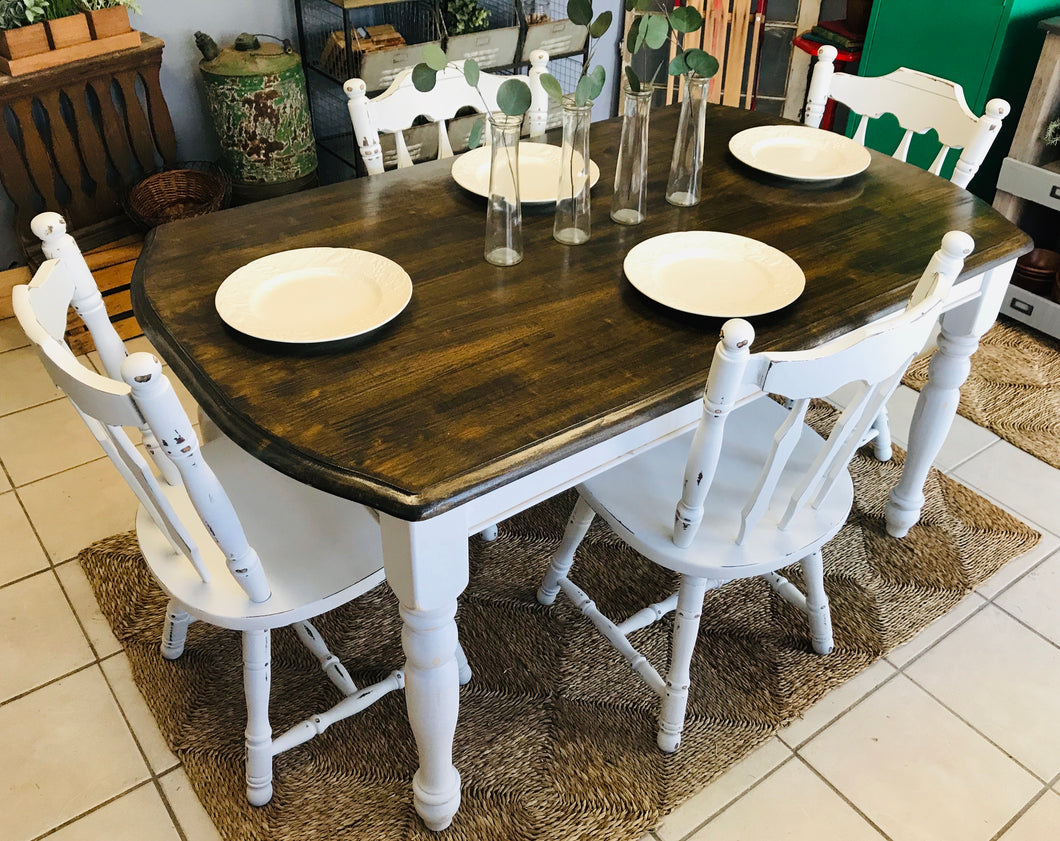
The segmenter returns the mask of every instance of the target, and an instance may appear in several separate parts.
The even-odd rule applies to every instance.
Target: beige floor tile
[[[103,451],[75,410],[65,398],[0,418],[0,457],[17,487],[103,457]]]
[[[0,319],[0,352],[2,352],[27,346],[29,343],[17,320],[13,317]]]
[[[999,441],[971,459],[953,472],[953,476],[963,483],[980,491],[1030,522],[1038,524],[1048,530],[1057,528],[1057,513],[1056,500],[1060,498],[1060,471],[1050,466],[1004,441]]]
[[[10,490],[12,486],[5,471],[0,467],[0,493]],[[0,459],[0,466],[2,463],[2,459]]]
[[[881,659],[864,670],[855,677],[836,688],[805,712],[801,718],[797,719],[777,734],[782,741],[793,748],[797,747],[856,703],[895,673],[897,669],[885,660]]]
[[[9,699],[92,662],[95,658],[53,574],[49,570],[0,589],[0,702]]]
[[[29,347],[4,352],[0,357],[3,373],[3,389],[0,389],[0,416],[59,398],[61,394],[49,377],[33,349]]]
[[[179,768],[160,778],[162,789],[173,810],[178,822],[188,841],[221,841],[221,838],[209,816],[200,803],[183,769]]]
[[[993,576],[977,588],[977,592],[989,599],[993,598],[1011,584],[1037,565],[1045,558],[1060,548],[1060,537],[1047,531],[1041,531],[1041,537],[1037,545],[1027,553],[1007,563]]]
[[[1044,780],[1051,780],[1060,769],[1060,650],[991,604],[964,624],[905,670],[907,674],[974,727]]]
[[[28,520],[16,495],[12,490],[0,494],[0,576],[0,586],[48,567],[48,560]]]
[[[949,433],[935,460],[935,465],[944,471],[950,470],[999,440],[997,435],[958,415],[954,419]],[[903,448],[907,448],[908,442],[909,426],[920,392],[905,386],[900,386],[888,402],[888,412],[893,441]]]
[[[826,838],[846,841],[882,841],[882,836],[805,765],[793,758],[691,837],[689,841],[821,841]]]
[[[999,841],[1053,841],[1060,836],[1060,796],[1054,792],[1048,791],[1002,835]]]
[[[776,738],[772,738],[729,769],[720,777],[668,816],[654,832],[661,841],[679,841],[706,821],[791,756],[791,751]]]
[[[1057,608],[1057,596],[1060,592],[1060,552],[1047,559],[995,599],[996,604],[1060,646],[1060,612]]]
[[[1042,787],[1039,781],[901,674],[868,697],[802,748],[800,754],[891,839],[930,839],[934,841],[988,841]]]
[[[47,841],[138,841],[180,841],[180,837],[155,785],[147,783],[66,826],[47,837]]]
[[[169,748],[151,712],[134,682],[127,657],[122,653],[102,661],[101,666],[122,709],[125,713],[153,771],[157,773],[169,770],[179,764],[176,757]]]
[[[986,600],[976,592],[968,594],[957,606],[925,627],[910,641],[891,650],[886,656],[887,661],[900,668],[922,653],[987,604]]]
[[[88,580],[77,559],[57,565],[56,572],[95,652],[97,658],[107,657],[121,650],[121,646],[111,630],[109,623],[101,612]]]
[[[99,669],[93,666],[0,707],[0,742],[4,747],[4,757],[0,772],[0,813],[3,817],[5,841],[28,841],[113,798],[148,778],[148,771]]]
[[[73,557],[84,547],[99,539],[134,528],[137,500],[108,458],[102,459],[23,487],[18,492],[50,558],[56,563]]]

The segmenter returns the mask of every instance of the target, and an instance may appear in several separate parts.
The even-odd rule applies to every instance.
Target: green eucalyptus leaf
[[[529,85],[517,79],[513,78],[505,81],[498,87],[497,102],[499,107],[507,116],[520,116],[526,113],[531,104],[531,94]]]
[[[670,28],[667,19],[664,15],[654,14],[644,16],[645,23],[642,25],[645,30],[645,42],[650,49],[659,49],[665,44],[669,36]]]
[[[628,52],[633,55],[637,50],[637,38],[640,27],[641,17],[634,17],[626,34],[625,45]]]
[[[628,85],[631,91],[638,92],[641,90],[641,83],[637,75],[631,66],[627,65],[624,69]]]
[[[577,25],[589,26],[592,20],[592,7],[591,0],[568,0],[567,9],[567,15],[571,22]]]
[[[689,68],[685,60],[685,53],[679,53],[671,60],[668,66],[668,74],[672,76],[677,76],[688,72]]]
[[[629,12],[633,11],[635,8],[638,0],[625,0],[624,5],[626,11]]]
[[[674,30],[684,33],[690,33],[699,29],[703,24],[703,17],[697,9],[691,6],[680,6],[672,10],[670,17],[670,22]]]
[[[585,75],[580,78],[577,84],[574,95],[575,104],[579,106],[585,106],[592,98],[592,91],[594,84],[591,76]]]
[[[613,16],[611,10],[606,10],[597,17],[589,27],[589,33],[592,38],[600,38],[609,28],[612,22]]]
[[[468,141],[468,148],[471,149],[477,148],[482,145],[484,132],[485,118],[475,121],[469,134]]]
[[[422,56],[425,63],[432,69],[436,71],[440,71],[444,69],[448,61],[444,52],[438,44],[434,43],[424,45]]]
[[[688,67],[698,75],[705,78],[711,78],[718,72],[720,65],[716,58],[697,47],[684,51],[685,61]]]
[[[540,82],[542,87],[545,91],[549,98],[558,101],[562,101],[564,95],[561,87],[558,81],[549,73],[543,73],[540,77]]]
[[[436,82],[436,71],[424,63],[420,63],[414,66],[412,73],[412,79],[414,87],[421,92],[428,92],[434,89]]]
[[[636,11],[645,12],[650,9],[652,4],[652,0],[636,0],[635,9]]]
[[[601,66],[597,64],[584,78],[590,80],[590,86],[588,90],[588,99],[595,100],[601,93],[605,83],[606,77],[606,70]]]
[[[480,75],[480,69],[478,63],[473,59],[469,58],[465,60],[463,67],[463,74],[468,85],[472,87],[477,87]]]

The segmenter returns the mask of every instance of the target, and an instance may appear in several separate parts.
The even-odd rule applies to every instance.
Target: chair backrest
[[[782,530],[805,505],[818,506],[846,468],[864,434],[899,383],[910,362],[924,346],[940,313],[942,301],[975,244],[967,234],[953,231],[944,236],[940,250],[933,255],[904,310],[839,337],[809,351],[749,353],[755,332],[749,323],[739,318],[726,321],[712,362],[704,394],[704,414],[697,429],[685,468],[683,493],[675,514],[673,542],[682,547],[690,544],[703,517],[703,505],[718,466],[727,416],[735,408],[753,400],[779,394],[791,401],[790,411],[776,434],[753,491],[744,508],[736,543],[741,543],[772,503],[778,482],[799,439],[811,398],[829,396],[842,387],[853,384],[856,394],[837,419],[823,449],[784,503],[785,511],[778,524]]]
[[[868,121],[891,113],[905,132],[892,156],[905,162],[913,134],[922,134],[932,129],[936,130],[941,147],[929,170],[939,175],[951,148],[962,150],[950,180],[959,186],[966,187],[981,165],[1000,130],[1003,118],[1012,110],[1004,99],[992,99],[986,103],[984,115],[977,117],[969,109],[961,86],[954,82],[904,67],[883,76],[865,77],[835,72],[834,63],[837,53],[834,47],[824,45],[818,51],[809,86],[804,123],[819,128],[828,98],[842,103],[859,117],[854,139],[864,145]]]
[[[261,602],[270,598],[269,586],[255,550],[249,544],[229,498],[201,454],[194,429],[162,369],[159,361],[149,353],[135,353],[120,362],[121,380],[95,373],[81,363],[63,341],[68,311],[75,293],[79,271],[62,259],[48,259],[40,267],[29,284],[13,287],[12,298],[15,315],[56,385],[64,391],[106,453],[158,527],[166,534],[175,551],[185,556],[205,583],[210,581],[209,571],[195,542],[175,512],[159,482],[132,443],[124,428],[148,426],[175,467],[195,508],[227,559],[228,569],[253,602]]]
[[[438,73],[435,88],[429,92],[421,92],[413,85],[411,68],[401,71],[385,92],[368,99],[365,82],[357,77],[344,82],[348,108],[361,155],[369,175],[382,173],[385,167],[379,132],[394,133],[397,168],[413,166],[415,156],[406,143],[404,131],[413,127],[419,118],[426,118],[436,126],[439,159],[452,157],[454,153],[446,121],[451,120],[463,109],[469,108],[479,112],[498,110],[497,93],[502,83],[514,78],[528,85],[531,92],[531,105],[525,120],[531,137],[544,136],[548,113],[548,97],[540,83],[540,77],[547,69],[548,53],[538,50],[531,53],[531,66],[528,76],[507,76],[481,72],[477,90],[466,83],[463,73],[463,61],[452,62]],[[457,148],[467,148],[467,134],[458,141]]]

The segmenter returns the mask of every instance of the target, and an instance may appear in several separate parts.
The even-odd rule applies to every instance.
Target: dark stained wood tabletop
[[[713,105],[708,113],[702,200],[696,208],[671,208],[663,199],[677,117],[676,106],[652,113],[648,219],[636,228],[614,225],[608,218],[619,121],[593,124],[590,151],[602,174],[593,192],[592,239],[573,248],[552,241],[552,214],[524,215],[525,259],[517,267],[495,268],[483,260],[484,200],[457,187],[450,177],[451,160],[324,187],[159,227],[148,237],[133,278],[134,310],[147,335],[210,417],[236,442],[268,463],[308,483],[407,519],[424,519],[697,398],[704,384],[722,320],[684,315],[656,304],[635,290],[623,276],[622,258],[639,241],[667,232],[700,229],[736,233],[762,241],[789,254],[807,274],[805,293],[778,313],[753,318],[756,350],[808,348],[901,305],[947,230],[962,229],[977,241],[963,276],[974,275],[1032,248],[1028,237],[975,196],[933,175],[874,152],[867,172],[836,184],[810,186],[770,179],[737,162],[728,151],[728,138],[743,128],[781,121],[753,112]],[[398,262],[413,278],[412,302],[396,320],[364,341],[305,349],[250,341],[224,325],[214,307],[214,292],[230,272],[270,252],[314,246],[352,247],[377,252]]]

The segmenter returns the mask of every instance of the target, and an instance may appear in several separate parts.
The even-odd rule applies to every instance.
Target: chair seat
[[[180,602],[190,615],[227,629],[246,630],[280,627],[311,618],[351,600],[384,581],[380,526],[368,508],[297,482],[247,454],[224,436],[201,447],[206,459],[228,493],[252,546],[256,548],[273,594],[266,602],[253,603],[226,568],[226,559],[198,517],[183,486],[162,485],[164,492],[192,535],[214,580],[208,585],[202,582],[186,559],[177,553],[141,505],[135,523],[142,554],[165,592]]]
[[[783,532],[777,526],[792,492],[825,442],[807,426],[779,480],[773,502],[743,544],[735,545],[743,506],[752,495],[772,441],[772,434],[789,410],[772,400],[764,397],[733,411],[728,417],[726,438],[714,479],[705,501],[705,516],[691,546],[679,549],[672,541],[675,508],[681,493],[680,482],[694,433],[690,432],[649,450],[578,486],[579,492],[620,537],[652,561],[680,573],[721,581],[763,574],[796,562],[827,542],[845,522],[853,502],[853,484],[846,469],[817,509],[805,505]]]

